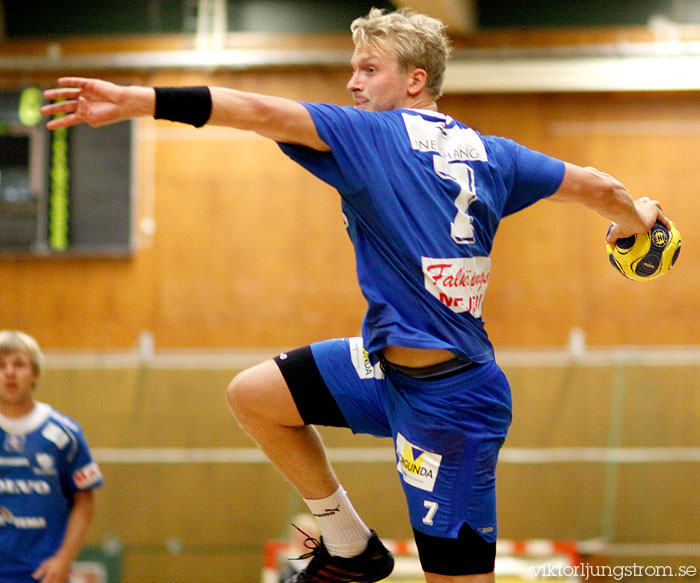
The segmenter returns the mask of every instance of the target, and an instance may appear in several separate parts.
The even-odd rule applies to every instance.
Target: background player
[[[510,388],[497,364],[480,315],[490,271],[489,251],[500,219],[544,198],[582,204],[616,222],[607,240],[648,231],[657,219],[667,223],[658,202],[645,197],[634,200],[620,182],[599,171],[556,160],[501,138],[483,136],[436,110],[450,46],[441,22],[405,9],[390,14],[377,10],[353,23],[353,73],[347,87],[353,96],[355,108],[306,103],[218,87],[156,88],[118,86],[104,81],[71,77],[58,80],[62,88],[46,91],[46,98],[67,100],[42,108],[44,115],[67,114],[48,123],[50,129],[84,122],[96,126],[146,115],[201,126],[206,123],[250,130],[279,142],[285,154],[340,191],[344,216],[355,250],[359,283],[368,302],[362,338],[331,340],[288,352],[239,374],[229,386],[228,401],[237,419],[303,497],[321,529],[322,539],[310,564],[292,581],[376,581],[387,575],[393,562],[388,552],[355,511],[328,462],[315,424],[350,427],[354,431],[394,438],[397,462],[423,569],[428,583],[492,581],[496,541],[495,464],[511,420]]]
[[[1,330],[0,338],[0,463],[0,580],[15,583],[67,583],[72,564],[78,555],[91,522],[95,505],[93,489],[103,484],[98,466],[92,460],[80,427],[75,422],[44,403],[36,401],[33,396],[42,369],[42,356],[39,346],[31,336],[17,331]]]

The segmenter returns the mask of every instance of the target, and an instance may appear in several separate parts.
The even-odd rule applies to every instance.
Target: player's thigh
[[[320,391],[316,390],[310,395],[302,395],[307,389],[301,391],[297,400],[302,416],[307,422],[315,424],[348,427],[355,433],[369,434],[380,437],[390,437],[392,433],[386,405],[386,392],[387,388],[383,372],[378,364],[372,365],[360,337],[334,339],[315,343],[309,347],[313,355],[313,359],[327,398],[323,400],[317,399]],[[310,406],[308,412],[302,409],[302,401]]]
[[[226,394],[228,403],[233,413],[240,422],[250,418],[263,419],[267,421],[287,426],[300,426],[304,424],[295,404],[286,382],[279,368],[273,359],[269,359],[245,370],[236,375],[229,385]]]

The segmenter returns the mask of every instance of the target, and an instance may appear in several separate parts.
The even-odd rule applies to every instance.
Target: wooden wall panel
[[[138,227],[152,219],[155,232],[139,231],[137,252],[129,259],[36,259],[0,257],[0,321],[6,326],[29,330],[48,348],[99,349],[132,347],[144,329],[153,332],[157,347],[241,348],[262,346],[289,347],[328,337],[358,334],[365,304],[356,284],[352,251],[341,223],[337,194],[292,163],[272,144],[249,134],[217,128],[196,129],[143,119],[139,125]],[[697,269],[699,221],[695,208],[695,186],[700,180],[693,153],[700,147],[700,129],[695,118],[699,98],[694,93],[634,94],[444,96],[442,109],[485,133],[504,135],[531,147],[582,165],[594,165],[620,178],[636,196],[658,196],[683,233],[684,244],[675,273],[651,284],[627,282],[609,267],[602,243],[608,222],[593,213],[569,206],[543,202],[502,222],[493,253],[493,276],[484,310],[488,331],[498,346],[545,346],[566,344],[571,328],[583,328],[589,344],[699,344],[700,336],[696,322],[700,273]],[[312,69],[115,76],[116,81],[155,84],[215,84],[309,100],[348,104],[346,70]]]
[[[356,330],[364,307],[356,287],[351,247],[343,229],[339,200],[333,190],[303,173],[283,155],[275,144],[252,136],[227,141],[225,130],[212,130],[213,140],[206,140],[206,129],[200,142],[187,143],[188,129],[174,130],[167,141],[161,141],[158,128],[157,165],[158,197],[167,199],[171,204],[156,206],[156,229],[181,235],[158,245],[156,326],[176,345],[267,346],[298,344],[333,335],[344,335]],[[178,153],[187,150],[186,159]]]

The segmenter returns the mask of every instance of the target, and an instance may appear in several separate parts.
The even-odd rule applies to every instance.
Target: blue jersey
[[[524,208],[558,190],[564,175],[564,163],[500,137],[484,136],[443,114],[422,110],[401,110],[368,112],[349,107],[303,103],[312,117],[319,135],[330,148],[330,152],[320,152],[299,146],[279,144],[287,155],[340,192],[347,229],[354,246],[359,283],[369,306],[362,326],[365,346],[371,355],[388,345],[422,348],[443,348],[478,363],[493,360],[493,349],[485,331],[481,312],[490,274],[490,250],[501,218]]]
[[[0,581],[33,581],[31,574],[45,559],[55,554],[63,539],[74,494],[79,491],[91,489],[102,485],[102,477],[98,467],[92,459],[80,427],[73,421],[43,403],[37,403],[33,411],[25,417],[16,420],[0,415]]]

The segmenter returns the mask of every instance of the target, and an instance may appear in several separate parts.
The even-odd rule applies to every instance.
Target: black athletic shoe
[[[301,558],[313,557],[307,567],[289,579],[284,583],[373,583],[387,577],[393,569],[394,561],[392,554],[381,542],[376,534],[372,529],[367,548],[358,556],[347,558],[332,556],[327,551],[322,539],[319,541],[311,537],[307,538],[305,545],[312,550]]]

